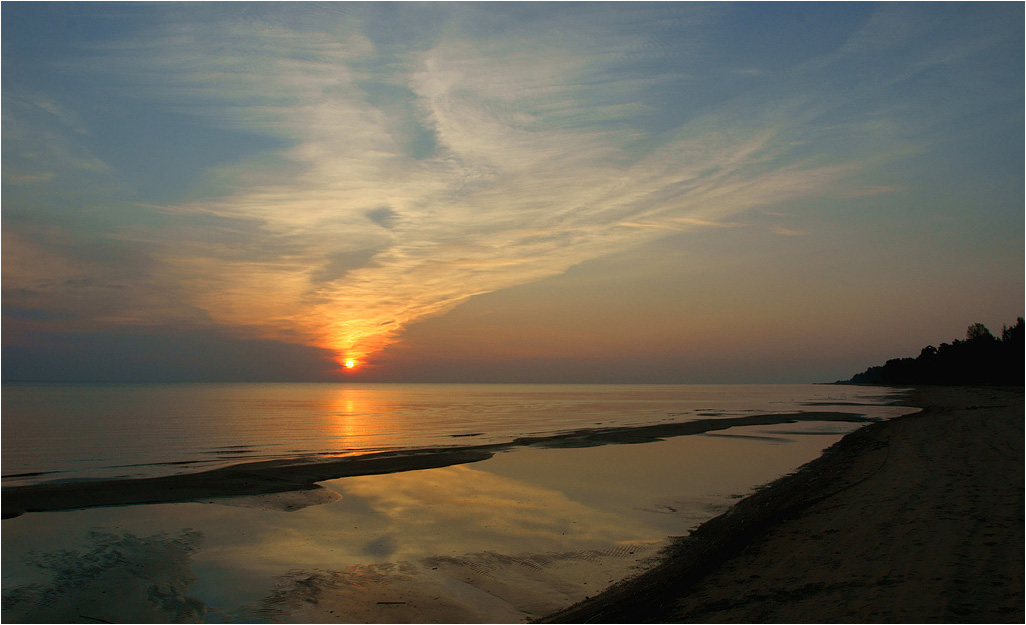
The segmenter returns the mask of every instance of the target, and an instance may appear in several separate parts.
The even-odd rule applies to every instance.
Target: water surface
[[[381,450],[506,442],[520,436],[608,426],[638,425],[773,412],[836,410],[886,417],[902,412],[894,407],[881,405],[891,398],[890,390],[864,387],[812,385],[646,385],[244,384],[186,384],[5,384],[2,388],[3,484],[102,477],[132,477],[165,475],[260,459],[357,454]]]
[[[113,507],[26,514],[2,521],[3,620],[23,622],[526,622],[578,601],[650,565],[670,536],[680,535],[726,509],[737,498],[809,461],[859,423],[811,421],[727,429],[652,442],[579,448],[515,448],[469,465],[327,480],[320,490],[217,499],[204,502]],[[775,413],[841,411],[886,418],[909,412],[885,389],[833,386],[628,386],[167,384],[163,385],[4,385],[3,390],[3,468],[5,486],[38,481],[167,474],[259,459],[362,454],[370,451],[505,442],[524,435]]]

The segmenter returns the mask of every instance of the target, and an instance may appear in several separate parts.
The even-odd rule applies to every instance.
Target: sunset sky
[[[659,382],[813,382],[843,378],[892,357],[917,355],[921,347],[963,337],[969,323],[981,321],[997,332],[1024,313],[1024,4],[356,3],[7,3],[2,3],[2,198],[3,376],[5,380],[257,380]]]

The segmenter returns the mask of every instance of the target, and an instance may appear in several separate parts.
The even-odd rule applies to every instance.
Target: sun
[[[350,359],[345,361],[344,365],[347,369],[351,369],[355,368],[357,364],[355,360]]]

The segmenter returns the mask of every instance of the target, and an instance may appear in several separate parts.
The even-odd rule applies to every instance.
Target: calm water
[[[3,622],[528,622],[573,603],[651,565],[670,536],[679,536],[729,507],[741,495],[806,463],[859,424],[812,422],[740,427],[644,444],[555,449],[517,447],[480,462],[426,470],[326,480],[318,490],[171,504],[126,506],[25,514],[2,521]],[[3,484],[117,475],[153,475],[263,458],[364,453],[372,450],[496,442],[520,436],[586,428],[809,410],[858,412],[885,419],[912,410],[886,405],[889,390],[838,386],[642,386],[171,384],[165,385],[4,385],[3,390]]]
[[[523,435],[619,425],[636,425],[771,412],[838,410],[885,418],[909,411],[883,404],[893,399],[891,390],[861,387],[802,385],[535,385],[127,384],[4,384],[2,391],[2,468],[5,484],[115,476],[149,476],[198,470],[219,465],[270,458],[357,454],[378,450],[501,442]]]

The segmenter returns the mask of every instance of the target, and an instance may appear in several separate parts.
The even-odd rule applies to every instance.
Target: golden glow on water
[[[368,409],[366,402],[361,400],[352,392],[341,391],[332,395],[330,401],[330,428],[334,439],[339,448],[348,448],[354,446],[354,443],[367,435],[369,428],[366,422]]]
[[[39,584],[39,567],[27,554],[76,552],[118,556],[108,571],[65,590],[54,622],[75,620],[74,605],[102,601],[109,619],[136,623],[154,612],[140,577],[172,585],[202,599],[212,614],[254,615],[271,605],[282,622],[329,622],[342,606],[353,622],[516,622],[540,616],[580,600],[612,582],[636,572],[643,559],[655,555],[667,536],[686,534],[689,528],[721,512],[739,495],[810,460],[842,435],[836,425],[791,424],[784,426],[737,428],[711,436],[683,436],[655,443],[567,449],[519,449],[473,464],[399,473],[328,480],[321,484],[329,492],[312,501],[294,493],[219,499],[216,503],[134,506],[32,514],[4,521],[5,590]],[[386,417],[381,404],[361,391],[336,393],[330,406],[338,423],[359,427]],[[416,611],[398,619],[396,598]],[[316,605],[305,600],[313,588],[318,593]],[[159,620],[173,620],[174,613],[161,613]]]
[[[370,390],[346,388],[333,391],[326,399],[325,407],[328,418],[323,421],[322,430],[324,438],[332,441],[329,453],[349,454],[353,452],[395,448],[403,446],[401,440],[410,426],[397,413],[400,408],[396,403],[388,401]]]

